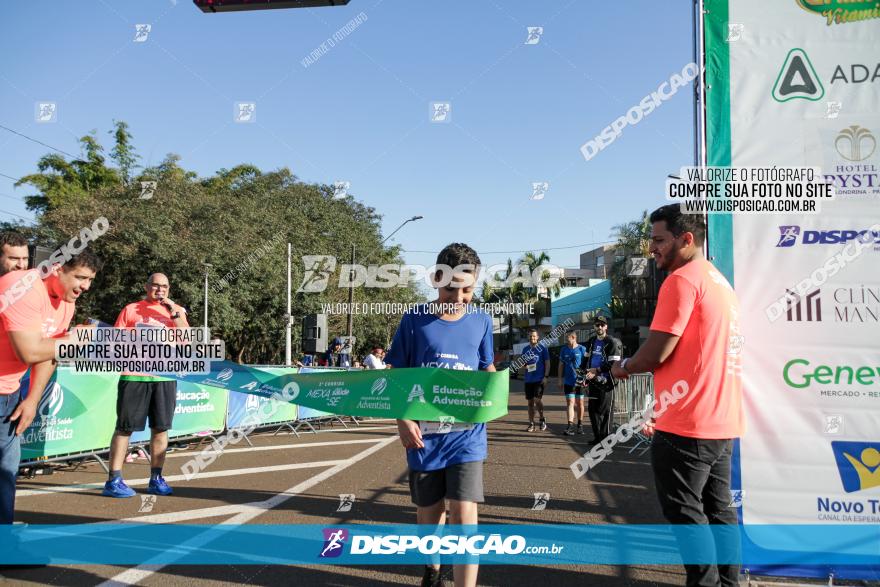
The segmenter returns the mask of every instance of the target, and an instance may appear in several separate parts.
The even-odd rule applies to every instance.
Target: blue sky
[[[612,226],[661,205],[665,175],[692,161],[691,85],[682,90],[588,162],[578,148],[691,60],[690,2],[478,0],[419,2],[411,0],[352,0],[346,7],[203,14],[188,0],[79,0],[75,2],[31,0],[0,4],[0,56],[0,101],[4,106],[0,123],[69,153],[78,153],[76,138],[94,129],[109,147],[112,118],[129,122],[142,163],[158,163],[169,151],[182,155],[182,165],[203,175],[244,162],[268,170],[286,166],[305,182],[350,181],[349,193],[382,213],[385,235],[413,214],[425,217],[394,235],[408,263],[433,263],[434,252],[453,240],[474,245],[485,263],[499,263],[518,254],[489,252],[561,247],[609,240]],[[16,177],[30,173],[48,149],[0,129],[0,173]],[[0,218],[30,217],[21,200],[32,188],[12,189],[13,180],[0,176]],[[367,19],[307,68],[300,62],[360,12]],[[57,123],[36,123],[33,109],[38,100],[58,103]],[[549,251],[553,263],[574,268],[586,247]],[[233,123],[234,102],[256,102],[256,123]],[[450,101],[452,116],[449,124],[430,123],[430,102]],[[531,200],[532,181],[551,184],[543,200]],[[538,44],[525,45],[528,25],[545,28]],[[152,25],[146,42],[134,43],[136,23]]]

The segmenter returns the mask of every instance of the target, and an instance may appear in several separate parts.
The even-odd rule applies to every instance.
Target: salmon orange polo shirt
[[[140,325],[155,327],[175,328],[174,321],[169,310],[158,302],[154,302],[147,300],[142,300],[125,306],[119,315],[114,325],[117,328],[136,328]],[[173,381],[173,379],[134,373],[122,373],[120,380],[137,381]],[[189,327],[185,312],[182,316],[185,327]]]
[[[688,391],[678,401],[669,404],[663,415],[657,416],[655,429],[681,436],[704,439],[728,439],[741,437],[745,430],[742,402],[742,352],[743,340],[740,332],[738,300],[729,281],[706,259],[695,259],[669,275],[661,287],[651,329],[679,336],[680,340],[673,352],[654,372],[654,391],[658,409],[663,390],[671,392],[678,381],[686,382]]]
[[[24,271],[12,271],[0,278],[0,295],[5,297],[4,309],[0,315],[0,395],[7,395],[13,393],[19,389],[21,378],[31,365],[21,361],[12,346],[8,332],[40,331],[44,338],[57,338],[63,336],[68,329],[75,310],[75,304],[58,297],[50,297],[49,290],[57,290],[57,276],[51,275],[44,281],[39,277],[40,271],[35,269]],[[23,286],[28,282],[32,283],[22,295]]]

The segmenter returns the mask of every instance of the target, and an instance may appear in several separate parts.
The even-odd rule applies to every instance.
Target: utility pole
[[[351,249],[351,264],[352,268],[350,269],[349,278],[348,314],[347,325],[347,335],[350,339],[353,334],[353,309],[354,288],[353,283],[354,275],[354,271],[353,267],[355,263],[355,244],[352,242]]]
[[[288,366],[292,365],[292,318],[291,314],[292,310],[291,289],[291,262],[292,246],[289,242],[287,245],[287,302],[286,325],[285,331],[286,333],[285,360],[285,364]]]
[[[206,262],[202,262],[205,268],[204,285],[204,328],[207,334],[208,330],[208,280],[210,268],[214,265]]]

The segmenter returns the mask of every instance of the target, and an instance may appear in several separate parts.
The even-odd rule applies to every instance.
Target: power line
[[[22,216],[18,214],[14,213],[4,210],[0,210],[0,213],[4,213],[13,216],[29,221],[34,221],[33,217],[30,218]]]
[[[33,138],[0,124],[0,128],[17,135],[22,137],[33,142],[41,145],[63,154],[67,156],[75,159],[77,156],[67,153],[67,152],[47,144],[43,142]]]
[[[20,178],[16,178],[6,174],[2,173],[0,173],[0,176],[2,176],[17,182],[21,179]]]
[[[480,251],[480,254],[508,254],[541,251],[563,250],[579,248],[596,245],[613,244],[617,241],[600,241],[596,242],[586,243],[581,244],[561,247],[536,247],[528,249],[505,251]],[[425,253],[436,254],[441,251],[432,251],[416,250],[402,249],[402,252],[413,253]]]

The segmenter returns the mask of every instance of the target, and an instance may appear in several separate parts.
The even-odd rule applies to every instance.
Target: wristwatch
[[[179,311],[175,311],[177,312],[172,313],[170,317],[173,319],[178,319],[181,315]]]
[[[628,358],[624,358],[620,363],[620,367],[628,374],[631,374],[626,367],[627,361],[628,363]]]

